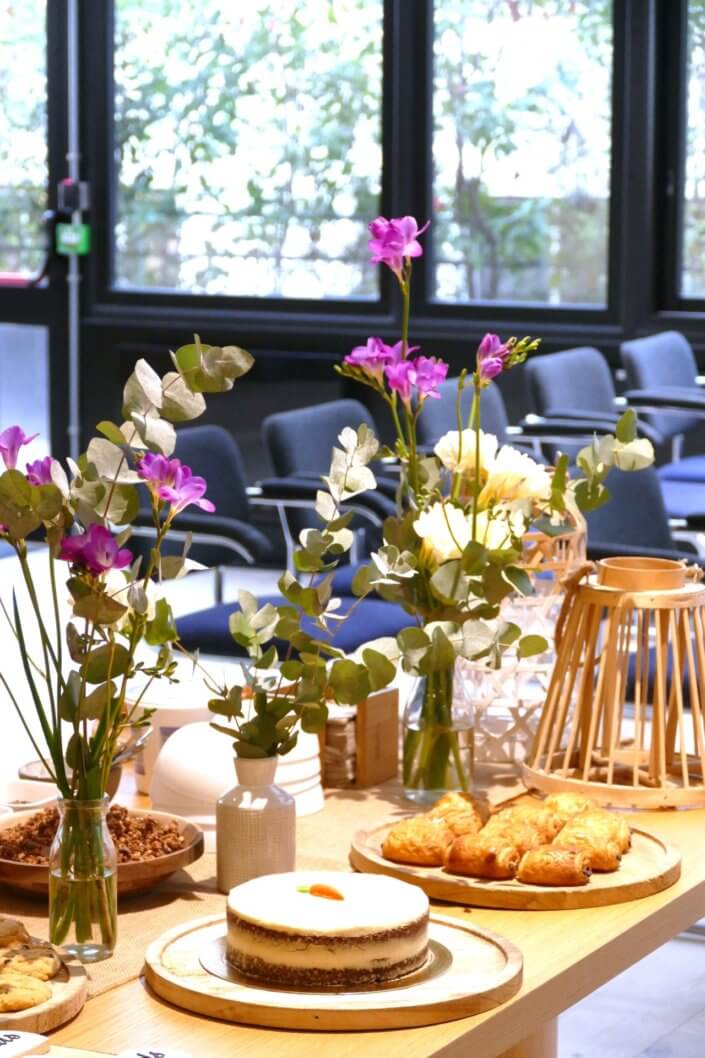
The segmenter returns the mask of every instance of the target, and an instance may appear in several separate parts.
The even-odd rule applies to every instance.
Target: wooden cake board
[[[156,995],[175,1005],[203,1015],[244,1024],[297,1030],[310,1029],[323,1031],[385,1029],[435,1024],[460,1018],[491,1009],[515,995],[522,981],[522,955],[510,941],[472,924],[432,913],[429,926],[430,958],[426,967],[401,979],[363,991],[308,992],[271,988],[248,980],[225,969],[224,954],[225,916],[211,916],[171,929],[149,947],[145,960],[145,978]],[[224,976],[212,970],[224,967]]]
[[[680,851],[651,832],[632,827],[632,849],[623,856],[619,870],[608,873],[594,873],[585,886],[555,887],[522,884],[514,880],[500,881],[468,877],[447,873],[441,868],[418,867],[396,863],[384,858],[381,853],[382,841],[393,824],[389,822],[375,828],[360,830],[355,833],[350,852],[350,864],[359,871],[386,874],[421,887],[430,898],[466,905],[504,909],[545,910],[559,910],[610,905],[644,897],[670,887],[680,878],[681,862]]]
[[[47,1001],[29,1009],[13,1013],[0,1013],[0,1031],[17,1030],[42,1034],[57,1028],[70,1020],[78,1014],[85,1004],[88,991],[88,978],[84,967],[75,961],[64,965],[57,975],[49,983],[52,989],[52,997]]]

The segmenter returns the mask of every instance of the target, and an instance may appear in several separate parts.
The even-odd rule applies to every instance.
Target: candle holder
[[[565,582],[566,594],[556,628],[556,659],[535,741],[522,772],[525,784],[545,792],[569,790],[586,794],[601,802],[642,807],[691,806],[705,804],[705,587],[700,583],[701,571],[672,560],[632,557],[608,559],[581,567]]]

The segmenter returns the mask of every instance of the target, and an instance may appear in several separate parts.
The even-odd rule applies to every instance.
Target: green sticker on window
[[[86,255],[90,249],[90,228],[88,224],[82,223],[71,224],[67,223],[56,225],[56,252],[61,255]]]

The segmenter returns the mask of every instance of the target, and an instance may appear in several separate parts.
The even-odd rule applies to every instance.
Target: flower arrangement
[[[614,436],[597,439],[578,455],[579,478],[571,482],[565,455],[549,468],[480,429],[481,394],[493,379],[524,361],[540,341],[484,335],[470,368],[461,371],[457,385],[457,429],[447,432],[430,455],[419,451],[416,426],[428,400],[439,399],[439,386],[448,376],[448,364],[437,357],[424,355],[408,340],[412,264],[423,252],[419,238],[425,231],[412,216],[370,223],[372,262],[387,266],[396,278],[402,298],[401,339],[391,346],[375,335],[346,355],[338,373],[373,389],[388,406],[396,436],[393,450],[384,450],[366,427],[344,430],[316,504],[324,528],[303,530],[295,557],[296,570],[310,577],[306,587],[287,572],[278,583],[288,605],[259,608],[256,599],[241,592],[239,609],[231,616],[231,632],[255,662],[248,675],[255,713],[243,710],[243,688],[223,688],[209,706],[220,717],[214,726],[233,737],[238,755],[263,756],[287,752],[295,743],[299,720],[304,730],[319,730],[326,718],[325,696],[344,703],[357,703],[392,679],[398,666],[423,679],[424,692],[417,729],[406,734],[404,749],[404,786],[421,794],[470,783],[451,716],[455,658],[500,663],[501,653],[511,646],[521,657],[543,652],[547,642],[501,619],[500,604],[510,593],[531,594],[531,581],[522,566],[522,538],[532,526],[557,535],[566,531],[566,513],[572,504],[588,510],[609,498],[603,482],[611,466],[637,470],[654,459],[650,443],[636,438],[634,414],[624,414]],[[352,590],[360,601],[373,592],[404,607],[411,623],[393,639],[373,641],[354,658],[344,658],[334,646],[334,628],[341,619],[332,584],[334,570],[352,540],[346,502],[376,484],[371,462],[383,455],[396,457],[400,473],[398,512],[384,522],[382,545],[355,574]],[[468,384],[474,389],[469,419],[463,422],[460,397]],[[301,618],[308,618],[312,632],[304,632]],[[276,678],[263,674],[275,666]]]
[[[85,453],[66,469],[51,456],[26,465],[24,472],[17,467],[20,449],[31,440],[17,425],[0,432],[0,452],[5,468],[0,475],[0,535],[16,552],[28,601],[29,618],[13,593],[12,611],[3,609],[16,641],[41,735],[36,735],[6,674],[0,671],[0,681],[48,773],[59,789],[64,806],[101,806],[119,738],[128,726],[147,723],[146,715],[137,720],[140,698],[128,703],[128,683],[138,672],[146,677],[143,694],[153,679],[171,677],[174,669],[173,647],[178,638],[171,610],[154,582],[182,575],[189,568],[188,556],[162,556],[162,545],[179,513],[191,503],[212,512],[204,481],[173,456],[176,440],[174,424],[194,419],[205,410],[205,393],[226,392],[254,361],[243,349],[205,346],[197,340],[173,353],[174,370],[161,378],[141,359],[123,390],[123,423],[101,422]],[[50,933],[57,945],[75,937],[77,951],[111,952],[115,935],[115,875],[109,868],[95,811],[66,811],[63,838],[56,869],[50,876]],[[126,544],[140,508],[140,487],[147,492],[155,539],[146,561],[135,559]],[[41,535],[47,545],[46,574],[39,580],[38,565],[30,561],[30,542]],[[60,567],[66,571],[71,617],[63,627],[58,583]],[[33,623],[38,655],[30,654],[28,620]],[[140,658],[139,649],[143,642],[156,649],[156,655]]]

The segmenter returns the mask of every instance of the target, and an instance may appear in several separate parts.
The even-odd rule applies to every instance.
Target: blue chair
[[[456,408],[458,379],[450,378],[439,385],[440,399],[427,399],[419,416],[417,433],[419,444],[431,449],[446,432],[457,429],[457,415]],[[481,403],[481,428],[485,431],[496,435],[501,443],[514,443],[515,438],[507,437],[509,423],[503,398],[497,385],[491,382],[483,391]],[[461,395],[461,411],[464,427],[467,425],[472,406],[473,394],[473,387],[469,382]]]

